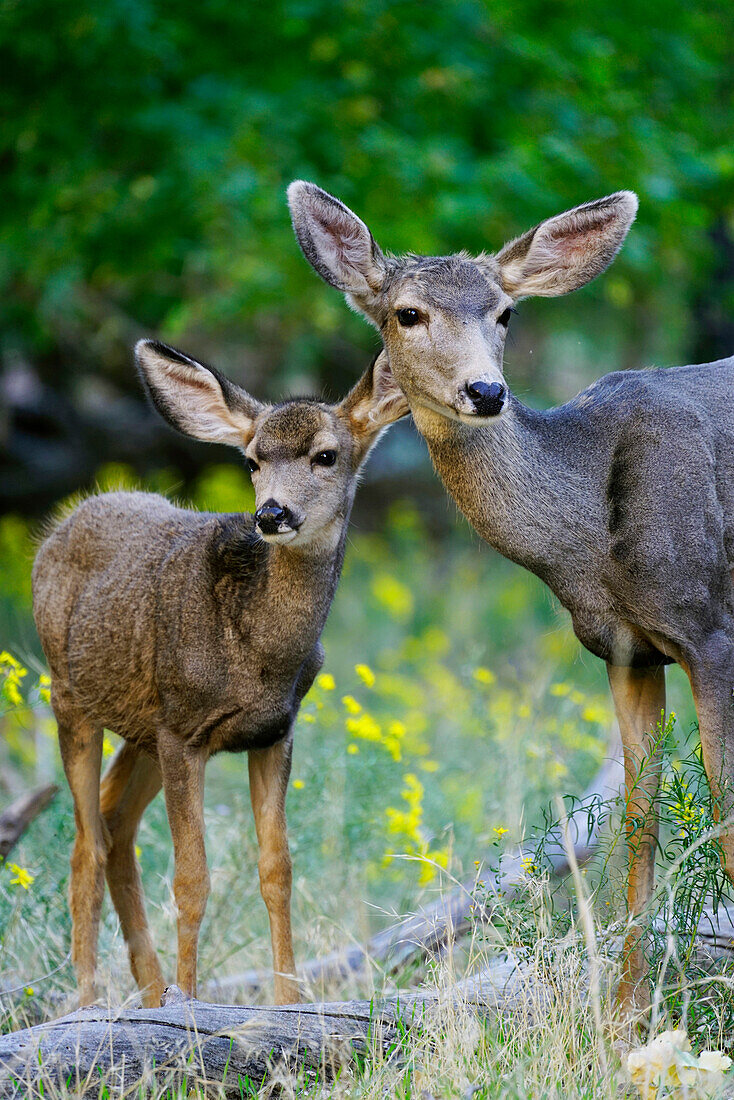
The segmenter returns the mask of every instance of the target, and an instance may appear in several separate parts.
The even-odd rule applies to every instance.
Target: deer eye
[[[511,315],[517,312],[512,307],[508,307],[497,319],[497,324],[498,324],[504,327],[508,326]]]
[[[337,453],[335,450],[326,450],[315,455],[312,459],[312,465],[317,465],[327,467],[331,467],[336,463]]]
[[[419,323],[420,317],[419,311],[411,308],[405,308],[397,311],[397,317],[401,326],[406,327],[411,327]]]
[[[254,459],[250,458],[246,458],[246,465],[251,474],[259,470],[260,468],[258,464]]]

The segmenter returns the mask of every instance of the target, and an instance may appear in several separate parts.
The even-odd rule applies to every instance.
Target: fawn
[[[309,398],[263,405],[215,370],[157,342],[141,341],[135,349],[141,377],[154,406],[173,427],[199,440],[229,444],[243,451],[254,482],[256,513],[210,514],[176,507],[157,494],[115,491],[87,498],[49,534],[39,549],[33,571],[34,617],[52,675],[51,696],[64,768],[73,796],[77,832],[71,862],[72,953],[82,1006],[94,1001],[97,940],[105,874],[129,952],[131,968],[147,1007],[159,1004],[165,984],[148,927],[134,843],[141,814],[163,786],[175,855],[174,893],[178,917],[177,983],[188,996],[196,996],[197,942],[209,891],[203,820],[204,767],[211,754],[248,751],[250,790],[259,847],[259,882],[270,920],[277,1003],[298,1001],[290,917],[291,865],[286,832],[285,802],[296,713],[324,659],[320,636],[340,577],[348,522],[360,468],[382,429],[408,412],[405,398],[383,387],[382,367],[373,363],[347,397],[335,406]],[[106,726],[126,740],[100,783],[103,730]]]
[[[649,1006],[640,918],[653,893],[661,746],[657,731],[665,705],[665,665],[677,661],[690,679],[699,720],[704,764],[722,820],[734,810],[734,420],[734,357],[704,365],[610,373],[559,408],[539,412],[522,404],[505,386],[502,355],[514,303],[527,296],[559,296],[581,287],[608,267],[622,244],[637,212],[637,196],[626,190],[580,206],[542,222],[491,256],[385,257],[365,224],[338,200],[312,184],[297,181],[288,189],[294,227],[305,256],[327,282],[346,293],[349,302],[379,328],[396,392],[402,390],[446,488],[479,534],[501,553],[540,576],[570,612],[576,635],[588,650],[605,660],[624,746],[630,867],[628,891],[629,928],[617,1004],[625,1018]],[[734,832],[721,831],[727,875],[734,880]]]

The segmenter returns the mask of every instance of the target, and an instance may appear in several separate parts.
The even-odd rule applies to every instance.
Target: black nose
[[[504,404],[506,392],[504,385],[497,382],[488,383],[481,381],[476,381],[471,383],[467,383],[466,390],[478,414],[484,417],[495,416],[500,412]]]
[[[255,519],[258,527],[265,534],[277,534],[280,525],[285,523],[291,525],[291,514],[289,510],[280,506],[275,500],[270,499],[255,511]]]

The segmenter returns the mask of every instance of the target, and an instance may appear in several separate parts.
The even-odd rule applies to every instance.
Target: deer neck
[[[298,664],[314,647],[324,626],[341,573],[349,512],[335,522],[319,541],[308,546],[268,544],[253,534],[251,520],[238,517],[228,521],[215,544],[212,555],[215,598],[224,616],[241,640],[246,639],[249,650],[258,652],[262,660],[279,662],[287,654],[287,664]]]
[[[294,627],[310,640],[309,649],[317,641],[325,624],[341,574],[346,542],[346,521],[331,537],[316,545],[303,548],[277,545],[268,547],[267,578],[265,588],[265,598],[273,607],[277,607],[284,631]]]
[[[545,413],[531,410],[513,398],[506,412],[495,424],[474,428],[422,408],[413,409],[414,419],[428,446],[434,467],[462,512],[479,534],[500,553],[534,572],[552,588],[567,607],[572,603],[578,582],[579,569],[598,558],[604,525],[601,500],[588,467],[588,444],[582,424],[559,409]]]

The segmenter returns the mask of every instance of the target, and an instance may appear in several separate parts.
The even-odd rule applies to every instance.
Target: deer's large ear
[[[143,384],[154,407],[169,424],[182,433],[202,441],[219,443],[244,448],[252,440],[255,420],[264,407],[214,369],[201,363],[166,345],[155,341],[140,340],[135,348],[136,360]]]
[[[365,223],[340,201],[312,183],[299,180],[291,183],[288,189],[288,200],[295,233],[305,257],[326,282],[350,296],[357,307],[369,314],[386,277],[386,266],[384,256]]]
[[[391,424],[407,415],[410,411],[406,397],[395,381],[385,352],[381,351],[337,409],[340,414],[346,416],[358,445],[358,452],[361,460],[382,431]]]
[[[622,191],[582,205],[547,220],[506,245],[496,257],[504,290],[515,299],[531,296],[557,296],[578,289],[605,270],[616,256],[635,218],[638,206],[637,196],[631,191]]]

